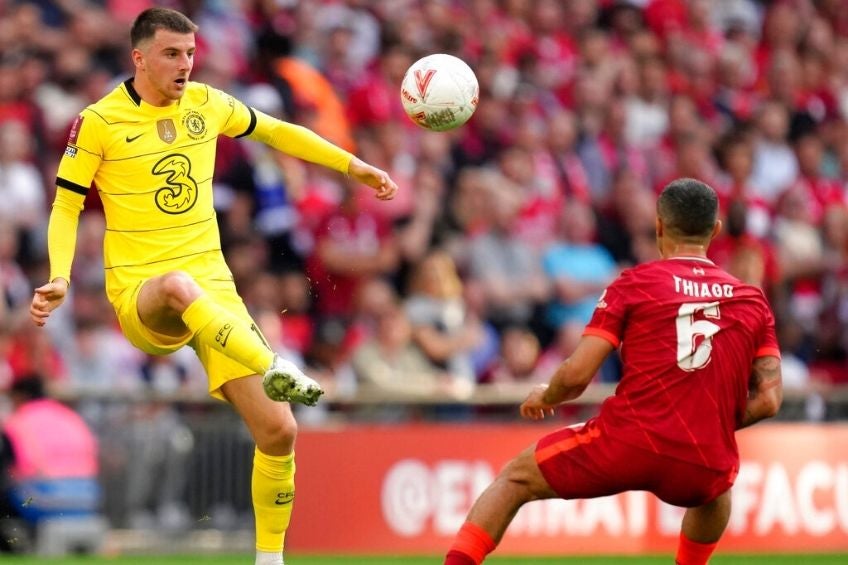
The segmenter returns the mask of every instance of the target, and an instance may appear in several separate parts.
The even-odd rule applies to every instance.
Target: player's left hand
[[[543,419],[548,415],[553,416],[555,412],[555,405],[548,404],[543,400],[545,392],[549,385],[542,384],[534,387],[529,394],[527,398],[520,406],[520,413],[522,417],[532,420],[539,420]]]
[[[51,312],[57,308],[63,303],[68,291],[68,282],[64,279],[58,278],[34,290],[30,311],[32,321],[39,327],[44,326]]]
[[[376,198],[383,200],[390,200],[397,194],[398,187],[386,172],[364,162],[358,158],[354,157],[349,166],[348,172],[351,177],[360,182],[373,188],[376,192]]]

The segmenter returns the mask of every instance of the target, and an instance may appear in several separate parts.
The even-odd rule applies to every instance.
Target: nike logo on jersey
[[[143,133],[135,136],[134,137],[126,136],[125,141],[128,143],[130,143],[134,141],[143,135],[145,135]]]

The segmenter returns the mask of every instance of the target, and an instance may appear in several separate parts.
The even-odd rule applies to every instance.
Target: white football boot
[[[267,396],[273,400],[299,403],[309,406],[316,405],[320,397],[324,392],[320,385],[314,380],[307,376],[293,363],[275,354],[272,365],[265,373],[263,379],[263,387]]]

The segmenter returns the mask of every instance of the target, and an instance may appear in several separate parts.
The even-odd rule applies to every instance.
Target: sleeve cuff
[[[601,338],[609,342],[614,348],[619,348],[620,340],[617,336],[612,333],[602,329],[594,327],[586,327],[583,333],[584,336],[593,336]]]
[[[762,347],[755,352],[755,358],[770,356],[775,356],[773,357],[781,358],[781,353],[779,349],[774,347]]]

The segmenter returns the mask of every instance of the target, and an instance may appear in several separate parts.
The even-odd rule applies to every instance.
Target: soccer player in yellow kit
[[[30,313],[34,323],[43,327],[52,311],[62,304],[68,290],[79,216],[88,189],[94,182],[103,202],[106,224],[104,255],[107,294],[127,339],[149,354],[167,354],[187,345],[193,347],[208,373],[210,395],[230,402],[246,424],[256,444],[251,485],[256,524],[256,565],[280,565],[294,494],[294,444],[297,427],[288,402],[315,404],[323,391],[317,383],[271,351],[240,299],[220,248],[220,237],[211,195],[217,136],[250,137],[285,153],[339,171],[373,188],[378,199],[391,199],[398,189],[387,173],[364,162],[303,127],[276,120],[205,84],[190,82],[197,26],[180,12],[154,7],[139,14],[131,29],[133,77],[84,110],[73,124],[57,176],[57,192],[48,227],[50,282],[35,290]]]

